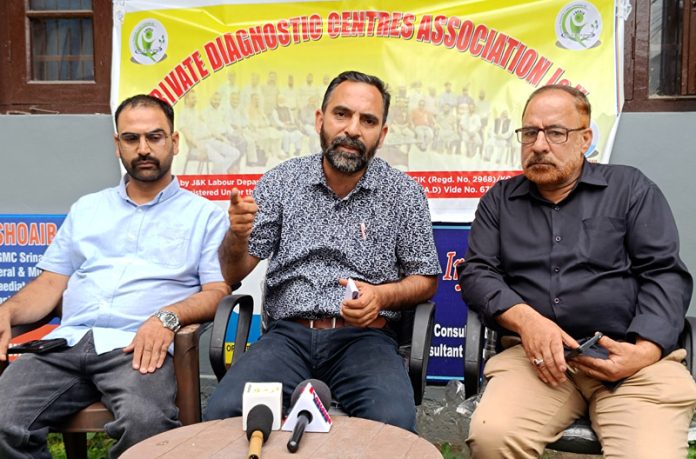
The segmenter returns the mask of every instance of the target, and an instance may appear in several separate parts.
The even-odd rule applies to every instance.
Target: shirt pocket
[[[624,220],[620,218],[608,217],[594,217],[583,220],[580,238],[580,252],[589,264],[605,269],[610,269],[618,267],[625,261],[626,255],[624,240],[626,229],[626,225]]]
[[[168,226],[161,226],[153,229],[145,239],[143,254],[145,262],[149,262],[161,266],[171,268],[178,268],[182,266],[187,258],[189,235],[188,229],[182,227]]]

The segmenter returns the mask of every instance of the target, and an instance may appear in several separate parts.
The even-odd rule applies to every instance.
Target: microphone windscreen
[[[249,412],[247,418],[247,438],[251,439],[252,434],[256,431],[262,431],[264,441],[266,441],[270,434],[274,418],[272,411],[266,404],[257,404]]]
[[[320,400],[327,410],[330,406],[332,397],[331,392],[329,388],[323,381],[316,379],[308,379],[300,383],[293,392],[291,396],[291,406],[295,404],[300,396],[305,387],[310,382]]]

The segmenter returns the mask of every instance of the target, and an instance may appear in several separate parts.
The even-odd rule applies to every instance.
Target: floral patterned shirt
[[[322,154],[316,154],[286,161],[264,175],[255,188],[254,197],[259,208],[249,242],[249,254],[262,259],[270,257],[266,278],[264,308],[271,319],[338,317],[344,289],[337,281],[341,278],[351,278],[376,285],[397,281],[409,275],[438,275],[441,271],[434,242],[427,200],[423,188],[414,181],[379,158],[373,158],[353,191],[341,199],[328,187],[322,168]],[[399,313],[392,311],[382,311],[386,317],[397,318]]]

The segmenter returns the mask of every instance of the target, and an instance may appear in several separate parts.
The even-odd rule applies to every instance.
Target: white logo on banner
[[[558,40],[556,44],[558,47],[572,50],[583,50],[595,47],[601,43],[599,39],[602,29],[602,19],[600,14],[593,4],[583,1],[577,1],[566,5],[559,13],[556,18],[555,32]]]
[[[166,58],[166,51],[168,43],[168,37],[165,27],[158,21],[154,19],[145,19],[138,24],[133,30],[130,36],[130,47],[132,60],[140,64],[147,65],[155,64]]]

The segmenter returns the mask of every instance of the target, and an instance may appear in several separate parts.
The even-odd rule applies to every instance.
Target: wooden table
[[[272,431],[262,450],[262,459],[285,458],[356,458],[411,458],[416,459],[443,458],[434,445],[408,431],[389,425],[359,418],[344,416],[334,416],[332,430],[328,433],[316,433],[306,432],[301,440],[299,450],[292,455],[285,447],[292,432]],[[205,422],[174,429],[149,438],[128,449],[121,457],[122,459],[145,458],[191,459],[206,458],[218,458],[223,459],[246,458],[248,451],[248,441],[242,427],[241,417]]]

